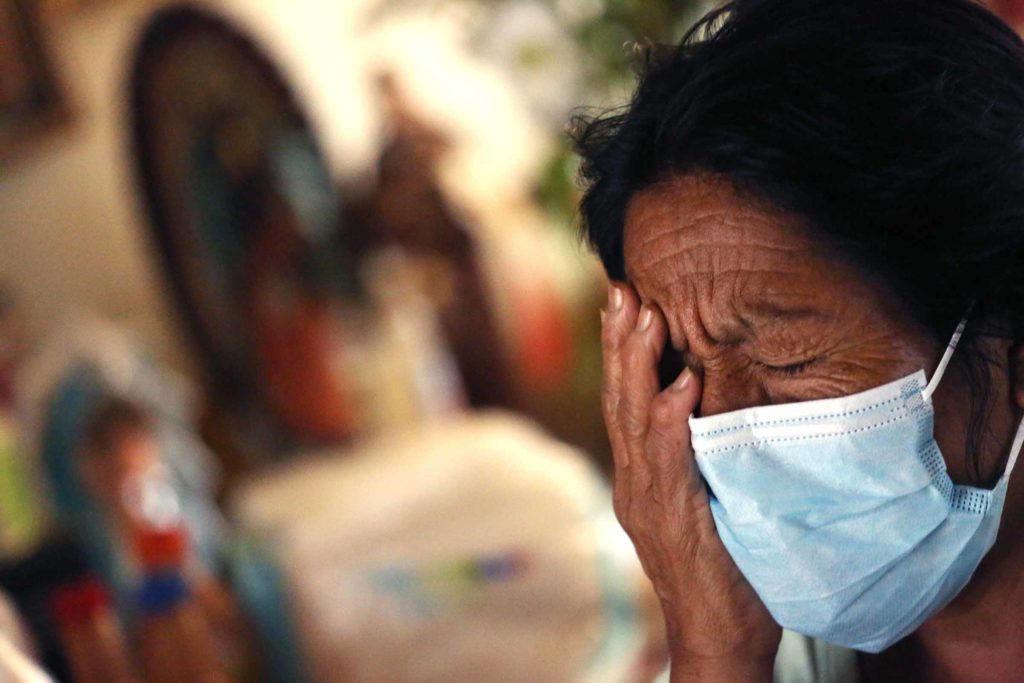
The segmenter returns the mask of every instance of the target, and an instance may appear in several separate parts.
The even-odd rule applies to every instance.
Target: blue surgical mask
[[[703,418],[690,418],[693,448],[699,468],[709,488],[714,521],[725,547],[777,622],[786,629],[858,650],[876,653],[909,634],[959,594],[996,539],[1008,481],[1024,437],[1024,420],[1019,426],[1004,473],[993,490],[953,484],[934,436],[934,408],[931,400],[963,329],[962,321],[929,384],[923,370],[883,386],[847,397],[751,408]]]

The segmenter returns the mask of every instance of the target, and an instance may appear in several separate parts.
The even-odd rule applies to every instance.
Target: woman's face
[[[707,416],[752,406],[827,398],[859,392],[895,380],[923,368],[930,377],[943,349],[906,315],[886,291],[824,248],[792,218],[742,202],[726,182],[691,175],[649,188],[632,197],[627,213],[624,243],[626,274],[643,303],[660,308],[668,324],[671,347],[682,353],[684,363],[704,376],[700,415]],[[963,438],[969,411],[960,377],[950,372],[936,395],[936,435],[955,481],[966,480]]]

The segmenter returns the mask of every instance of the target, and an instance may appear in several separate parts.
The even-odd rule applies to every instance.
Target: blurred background
[[[599,309],[605,299],[602,270],[577,240],[575,163],[564,132],[574,107],[620,107],[633,89],[634,42],[676,42],[713,0],[159,0],[0,0],[0,681],[177,682],[652,681],[668,661],[657,601],[612,513],[608,482],[610,456],[600,417]],[[992,2],[1012,25],[1024,24],[1024,1]]]

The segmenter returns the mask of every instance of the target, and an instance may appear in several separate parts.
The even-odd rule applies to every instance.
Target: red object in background
[[[300,264],[305,245],[295,227],[293,218],[279,198],[267,196],[263,228],[254,239],[246,263],[246,316],[254,337],[262,384],[269,404],[285,425],[301,438],[329,442],[343,439],[355,430],[353,411],[336,360],[341,342],[336,320],[326,300],[312,291],[310,283],[302,276]]]
[[[134,540],[136,557],[144,570],[157,570],[167,568],[180,568],[185,562],[189,548],[187,532],[180,526],[168,529],[149,529],[138,532]]]
[[[51,598],[51,610],[56,621],[61,625],[78,625],[91,619],[100,613],[109,609],[109,596],[104,586],[97,579],[89,578],[64,586],[56,590]]]
[[[1007,23],[1016,28],[1024,27],[1024,0],[991,0],[989,4],[992,10],[1002,17]]]
[[[258,340],[258,348],[269,402],[286,424],[298,434],[316,440],[334,441],[346,437],[353,431],[354,423],[351,407],[340,383],[334,358],[338,352],[339,339],[334,327],[337,323],[327,306],[309,297],[298,294],[284,311],[262,301],[253,301],[253,324]]]
[[[111,608],[109,595],[105,587],[95,578],[87,578],[57,589],[51,597],[50,608],[56,622],[62,645],[75,683],[139,683],[128,656],[121,626]]]
[[[518,336],[519,362],[524,384],[528,390],[548,391],[558,389],[568,381],[573,361],[573,348],[570,321],[564,304],[552,287],[538,288],[528,292],[516,292],[515,308],[519,331]]]

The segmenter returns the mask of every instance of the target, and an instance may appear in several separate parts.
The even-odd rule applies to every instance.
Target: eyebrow
[[[740,319],[745,326],[750,327],[756,322],[772,321],[793,322],[811,319],[821,319],[827,317],[824,312],[816,308],[805,306],[788,307],[769,301],[755,301],[736,312]]]

